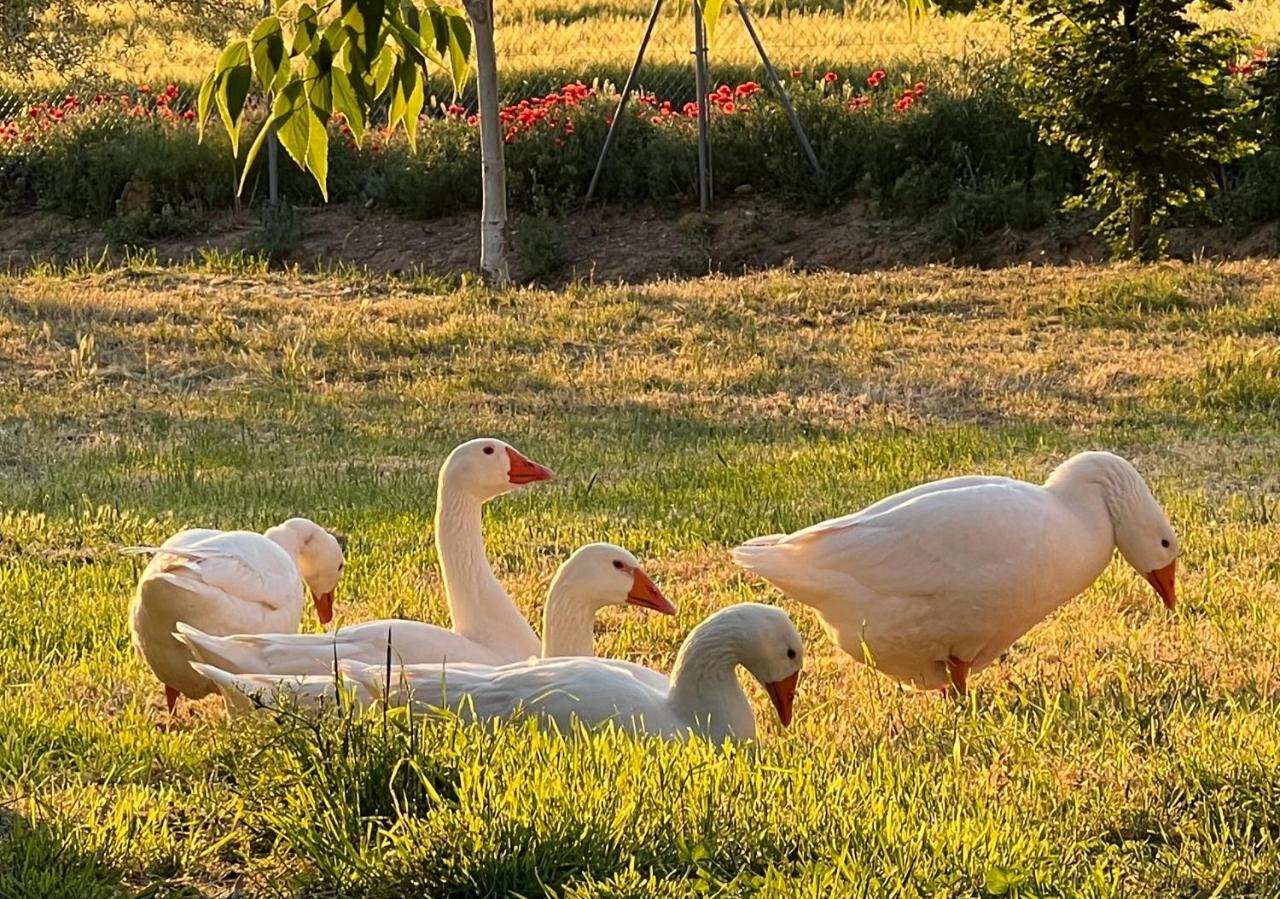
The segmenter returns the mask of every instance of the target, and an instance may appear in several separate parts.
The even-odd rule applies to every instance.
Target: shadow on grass
[[[63,836],[6,808],[0,807],[0,895],[6,899],[65,899],[73,896],[77,899],[116,899],[134,894],[101,858],[76,851]]]

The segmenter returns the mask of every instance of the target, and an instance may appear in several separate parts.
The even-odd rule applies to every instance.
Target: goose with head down
[[[172,714],[180,694],[194,700],[215,691],[215,686],[188,666],[193,657],[188,647],[173,638],[174,629],[180,622],[192,624],[211,634],[297,631],[302,618],[304,586],[310,592],[320,621],[327,624],[332,618],[334,593],[344,566],[344,554],[338,538],[307,518],[293,518],[263,533],[193,529],[180,532],[159,546],[131,547],[126,551],[153,555],[140,578],[129,612],[131,637],[136,650],[164,684],[168,708]]]
[[[793,599],[815,609],[833,641],[853,657],[915,688],[965,690],[969,673],[985,668],[1034,625],[1093,584],[1117,551],[1150,582],[1166,606],[1174,608],[1178,537],[1143,479],[1129,461],[1108,452],[1084,452],[1065,461],[1040,485],[1002,477],[959,477],[921,485],[878,502],[861,511],[789,534],[760,537],[734,549],[733,560],[769,581]]]
[[[802,639],[785,611],[769,606],[747,602],[723,609],[698,623],[681,646],[670,679],[649,670],[649,677],[638,676],[631,666],[595,658],[552,658],[496,667],[441,664],[406,666],[388,673],[384,667],[347,663],[342,670],[366,695],[375,696],[392,705],[407,705],[423,711],[448,709],[473,720],[504,720],[528,714],[563,731],[578,722],[590,727],[611,723],[629,732],[681,740],[694,735],[717,743],[727,739],[755,739],[757,731],[754,712],[735,672],[741,665],[764,686],[784,727],[792,720],[794,696],[804,655]]]

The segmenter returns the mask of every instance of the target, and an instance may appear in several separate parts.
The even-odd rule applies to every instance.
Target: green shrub
[[[1048,141],[1061,144],[1082,158],[1089,166],[1088,203],[1107,213],[1099,227],[1117,252],[1153,259],[1164,247],[1158,226],[1170,211],[1202,199],[1220,165],[1245,155],[1250,148],[1246,116],[1252,104],[1228,85],[1227,66],[1243,49],[1238,37],[1226,31],[1205,29],[1187,15],[1191,0],[1026,0],[1025,8],[1033,36],[1019,51],[1028,97],[1026,111]],[[1229,9],[1231,0],[1214,0],[1208,5]]]

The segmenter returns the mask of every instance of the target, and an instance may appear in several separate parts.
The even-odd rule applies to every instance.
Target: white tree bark
[[[493,0],[462,0],[474,32],[477,70],[477,93],[479,110],[483,188],[480,267],[482,277],[490,286],[504,287],[510,284],[508,261],[508,222],[505,183],[504,140],[502,124],[499,120],[499,92],[493,14]]]

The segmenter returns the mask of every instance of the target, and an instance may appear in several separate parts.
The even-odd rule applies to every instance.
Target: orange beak
[[[334,591],[329,591],[331,592],[320,594],[313,593],[312,596],[317,616],[322,625],[327,625],[332,621],[334,613]]]
[[[1175,606],[1176,598],[1175,581],[1176,559],[1162,568],[1145,573],[1144,576],[1153,587],[1167,608],[1172,610]]]
[[[641,569],[635,567],[633,585],[627,596],[627,603],[651,610],[666,615],[674,615],[676,610],[673,604],[668,600],[650,577]]]
[[[521,486],[539,481],[549,481],[555,478],[554,472],[548,468],[535,462],[512,448],[507,448],[510,463],[508,476],[510,483]]]
[[[799,670],[788,677],[766,685],[766,689],[784,727],[789,725],[792,719],[794,698],[800,673]]]

